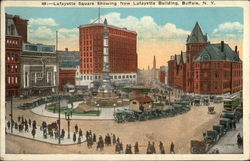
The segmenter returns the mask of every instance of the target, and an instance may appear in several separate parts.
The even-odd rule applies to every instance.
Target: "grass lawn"
[[[72,115],[83,116],[99,116],[101,112],[102,111],[95,110],[87,112],[76,112],[71,109],[67,109],[63,110],[61,108],[60,113],[65,114],[67,112],[71,113],[70,112],[72,111]],[[58,105],[59,104],[53,104],[49,105],[47,109],[52,112],[58,113],[59,110]]]

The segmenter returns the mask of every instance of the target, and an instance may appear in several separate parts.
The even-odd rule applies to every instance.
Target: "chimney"
[[[238,50],[237,49],[237,44],[235,47],[235,52],[237,55]]]
[[[65,51],[68,52],[68,48],[65,48]]]
[[[224,52],[224,41],[221,41],[221,52]]]

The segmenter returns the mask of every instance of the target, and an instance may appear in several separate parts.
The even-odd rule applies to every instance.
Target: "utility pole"
[[[10,113],[11,121],[11,133],[13,133],[13,128],[14,124],[13,117],[13,96],[11,94],[11,115]]]
[[[60,96],[58,95],[59,104],[58,108],[59,106],[58,113],[58,119],[59,117],[58,122],[59,129],[58,132],[58,143],[61,144],[61,140],[60,129],[61,131],[60,122],[61,124],[60,119],[60,111],[61,113],[60,108]]]
[[[58,128],[59,126],[58,135],[58,143],[61,144],[61,139],[60,130],[61,130],[60,123],[61,125],[60,118],[60,111],[61,113],[60,107],[60,103],[59,88],[59,79],[58,81],[59,76],[58,78],[59,72],[59,60],[57,52],[58,50],[58,31],[56,31],[56,56],[57,72],[57,76],[56,81],[57,79],[56,83],[57,83],[56,85],[57,89],[56,89],[58,100],[58,105],[59,103],[58,108]]]

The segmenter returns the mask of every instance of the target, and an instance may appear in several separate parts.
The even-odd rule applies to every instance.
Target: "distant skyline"
[[[222,40],[229,44],[233,50],[235,45],[238,45],[241,57],[242,55],[243,19],[243,9],[239,7],[215,7],[213,8],[101,8],[101,18],[107,18],[108,24],[120,27],[125,27],[130,30],[136,31],[138,35],[138,43],[137,47],[138,59],[138,67],[141,69],[147,69],[148,65],[152,68],[154,55],[156,56],[157,66],[167,65],[170,55],[179,54],[183,51],[185,51],[185,43],[187,36],[192,30],[196,22],[200,23],[203,33],[208,33],[208,38],[211,43],[217,43]],[[94,21],[98,16],[98,8],[62,8],[18,7],[6,7],[5,10],[8,14],[18,15],[22,18],[29,20],[28,35],[30,42],[34,43],[55,44],[55,31],[59,30],[59,49],[69,48],[69,50],[79,50],[79,32],[78,27],[81,25],[88,24]]]

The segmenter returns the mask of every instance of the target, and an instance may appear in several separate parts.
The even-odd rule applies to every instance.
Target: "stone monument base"
[[[91,106],[96,106],[98,103],[100,108],[105,107],[113,107],[114,104],[116,104],[116,106],[122,106],[123,104],[123,103],[122,99],[118,99],[120,98],[113,92],[107,92],[109,93],[102,92],[98,92],[97,96],[93,97],[89,100],[87,102],[88,105]]]

